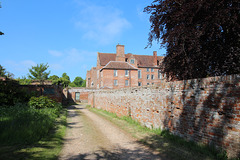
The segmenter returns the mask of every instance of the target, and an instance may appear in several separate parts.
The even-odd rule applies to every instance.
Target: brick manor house
[[[97,66],[92,68],[90,71],[87,71],[86,80],[86,87],[91,88],[109,88],[109,89],[113,88],[117,88],[132,87],[150,85],[155,83],[159,83],[164,77],[161,72],[160,68],[160,64],[163,58],[162,56],[157,56],[157,52],[154,51],[152,56],[146,55],[134,55],[130,53],[126,54],[124,50],[124,45],[116,45],[116,53],[98,53],[97,58]]]

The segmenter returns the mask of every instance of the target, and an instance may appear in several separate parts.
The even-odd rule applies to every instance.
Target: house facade
[[[133,87],[140,86],[144,86],[153,84],[158,83],[164,78],[162,73],[160,67],[163,57],[161,56],[157,56],[157,52],[154,51],[152,56],[148,55],[135,55],[130,53],[126,54],[125,53],[124,45],[116,45],[116,53],[98,53],[97,58],[97,66],[92,68],[91,70],[87,71],[86,80],[86,87],[91,88],[110,88],[108,89],[117,88]]]

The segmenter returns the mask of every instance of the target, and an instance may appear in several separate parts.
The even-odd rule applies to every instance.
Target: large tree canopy
[[[153,40],[161,41],[162,46],[165,46],[167,50],[166,56],[163,61],[163,70],[169,78],[178,79],[200,78],[204,77],[223,75],[240,73],[240,5],[239,0],[179,0],[154,0],[152,4],[144,9],[144,11],[150,14],[151,30],[149,34],[149,45],[151,46]]]

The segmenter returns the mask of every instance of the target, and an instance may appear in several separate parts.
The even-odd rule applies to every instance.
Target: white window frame
[[[142,86],[142,82],[138,82],[138,86]]]
[[[134,58],[133,60],[132,58],[130,61],[131,64],[134,64],[135,62]]]
[[[151,72],[154,72],[154,68],[151,68]]]
[[[138,70],[138,78],[141,79],[142,77],[141,70]]]
[[[149,72],[149,68],[146,68],[146,71]]]
[[[154,79],[154,75],[151,75],[151,79],[153,80]]]
[[[117,71],[118,70],[114,70],[114,77],[117,77],[118,76]]]
[[[125,70],[125,76],[129,76],[129,70]]]
[[[118,81],[116,80],[114,80],[114,86],[117,86],[118,85]]]
[[[129,86],[129,80],[125,80],[125,86]]]
[[[147,74],[147,78],[149,81],[150,77],[150,76],[151,75]]]
[[[158,79],[162,79],[162,74],[160,70],[158,72]]]

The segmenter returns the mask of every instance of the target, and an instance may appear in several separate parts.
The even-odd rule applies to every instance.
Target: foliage
[[[52,84],[59,85],[61,85],[62,82],[60,78],[56,75],[53,75],[49,77],[49,80],[53,81],[52,82]]]
[[[0,67],[0,77],[14,78],[13,77],[15,76],[13,74],[7,71],[6,70],[1,64]]]
[[[63,109],[57,119],[55,119],[54,126],[49,132],[48,130],[48,134],[43,136],[40,140],[35,143],[29,145],[21,144],[18,145],[10,144],[9,143],[5,145],[1,143],[0,146],[0,159],[39,159],[37,160],[44,159],[59,159],[57,158],[63,146],[64,136],[65,136],[67,123],[66,120],[67,114],[67,110]],[[10,132],[9,135],[11,134]]]
[[[63,72],[62,77],[58,77],[57,75],[53,75],[49,77],[49,80],[51,80],[53,84],[59,85],[63,85],[63,87],[67,87],[70,83],[70,77],[66,74],[68,73],[64,73]]]
[[[69,86],[74,87],[86,87],[86,81],[81,78],[83,77],[75,77],[74,81],[69,84]]]
[[[18,78],[16,79],[19,83],[21,85],[27,85],[31,84],[32,80],[31,79],[27,79],[24,75],[22,78]]]
[[[40,63],[42,64],[37,64],[37,66],[32,66],[31,70],[30,68],[29,70],[30,74],[28,74],[29,79],[34,80],[39,80],[40,84],[43,84],[44,80],[48,79],[48,75],[50,74],[50,71],[48,72],[45,71],[47,70],[49,66],[50,65],[46,64]]]
[[[58,117],[59,113],[55,108],[36,109],[23,104],[17,104],[11,107],[0,107],[0,144],[16,144],[14,143],[23,144],[27,144],[32,143],[37,141],[44,136],[48,134],[49,130],[53,127],[55,119]]]
[[[35,109],[50,108],[55,108],[53,107],[57,108],[62,107],[57,104],[59,103],[57,103],[53,100],[45,96],[41,96],[39,97],[31,97],[28,103],[30,107],[37,108]]]
[[[13,79],[8,79],[5,81],[0,80],[0,104],[3,105],[13,105],[17,103],[20,103],[27,102],[34,93],[30,93],[25,90],[21,88],[20,87],[18,81],[12,80]]]
[[[170,77],[174,79],[181,79],[198,78],[210,76],[216,76],[240,73],[240,9],[238,0],[230,0],[228,1],[224,0],[214,1],[200,0],[202,1],[191,0],[187,1],[183,0],[154,0],[152,4],[144,9],[144,11],[150,14],[151,30],[149,34],[149,42],[148,46],[151,46],[153,40],[162,41],[162,46],[167,47],[167,54],[163,61],[163,71]]]
[[[1,64],[0,67],[0,77],[6,77],[6,70]]]
[[[65,87],[67,87],[70,83],[70,79],[68,75],[66,74],[68,73],[63,73],[61,79],[60,77],[61,84]]]

